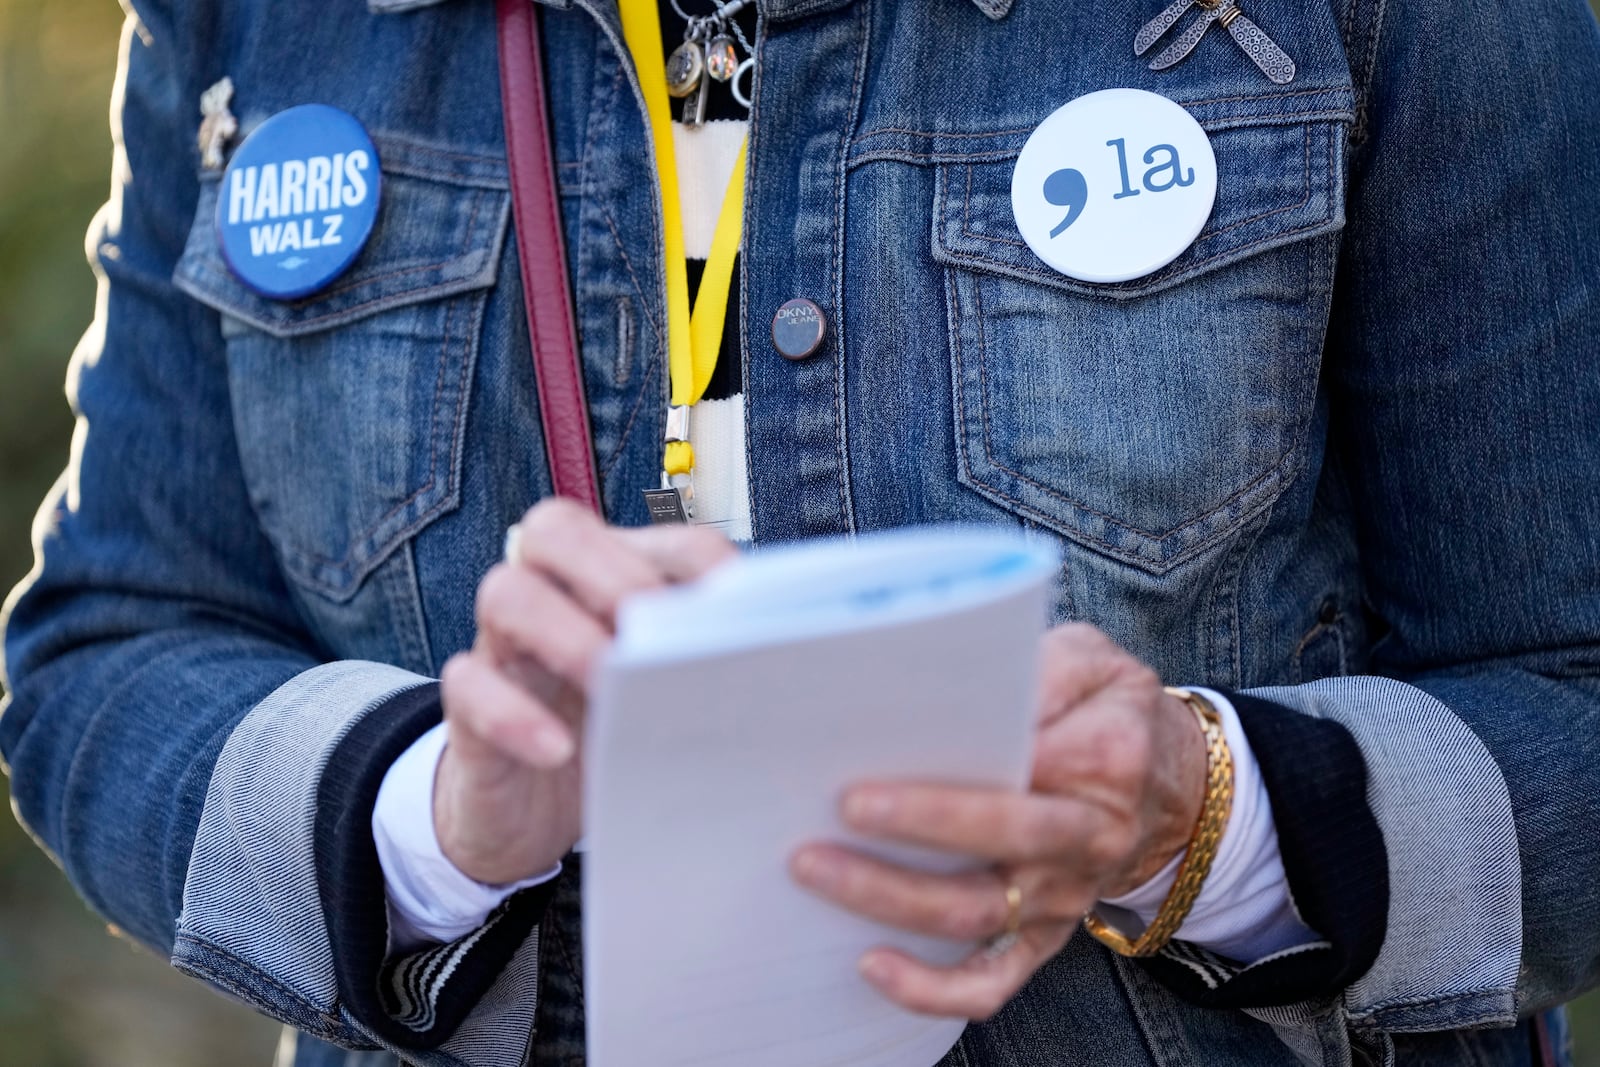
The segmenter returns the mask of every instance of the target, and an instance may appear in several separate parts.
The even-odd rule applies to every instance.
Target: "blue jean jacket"
[[[1528,1064],[1530,1020],[1600,977],[1600,428],[1600,36],[1581,0],[1317,0],[1248,9],[1299,66],[1291,84],[1273,85],[1220,30],[1171,71],[1151,72],[1130,45],[1161,0],[762,0],[740,291],[753,522],[760,543],[950,519],[1022,526],[1061,545],[1056,616],[1092,621],[1172,681],[1209,684],[1261,700],[1282,743],[1251,735],[1264,767],[1306,767],[1297,797],[1274,794],[1281,830],[1318,804],[1320,737],[1354,746],[1360,786],[1344,809],[1382,832],[1375,886],[1374,951],[1338,988],[1292,1001],[1217,997],[1250,973],[1191,953],[1199,993],[1077,939],[993,1021],[969,1028],[950,1065]],[[513,1066],[529,1051],[542,937],[534,919],[496,916],[509,935],[446,948],[487,976],[465,1003],[414,1003],[409,1031],[369,1003],[386,965],[363,786],[438,713],[429,679],[473,638],[473,592],[510,522],[549,491],[519,281],[513,242],[491,0],[133,0],[115,106],[115,187],[88,240],[101,298],[68,380],[78,418],[71,465],[38,515],[36,569],[8,602],[1,743],[18,812],[91,906],[181,967],[303,1031],[298,1063],[394,1063]],[[640,490],[655,481],[665,406],[665,304],[658,199],[640,94],[612,0],[546,0],[542,14],[565,236],[605,509],[616,523],[645,522]],[[1215,212],[1195,244],[1156,274],[1119,284],[1088,284],[1047,271],[1018,236],[1009,207],[1010,169],[1029,131],[1064,101],[1111,85],[1151,89],[1184,105],[1211,135],[1220,177]],[[327,290],[290,303],[255,296],[224,266],[211,222],[220,184],[195,149],[200,93],[228,74],[243,132],[290,105],[327,102],[359,116],[380,149],[385,199],[373,237],[352,269]],[[767,341],[774,309],[797,295],[817,301],[832,323],[821,351],[796,364]],[[1341,855],[1338,819],[1286,851]],[[1319,897],[1290,871],[1297,902]]]

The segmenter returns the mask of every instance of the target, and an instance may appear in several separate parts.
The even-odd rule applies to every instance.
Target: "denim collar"
[[[797,18],[833,10],[846,5],[853,0],[759,0],[762,12],[769,17],[781,19]],[[404,12],[434,5],[445,0],[367,0],[368,9],[377,14]],[[988,17],[996,20],[1004,18],[1013,6],[1014,0],[971,0]],[[531,0],[553,8],[563,9],[573,7],[573,0]],[[599,0],[603,6],[613,7],[616,0]]]

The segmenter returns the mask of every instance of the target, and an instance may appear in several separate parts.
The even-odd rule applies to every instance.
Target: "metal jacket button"
[[[807,359],[819,349],[826,333],[827,319],[821,308],[809,299],[795,298],[783,303],[774,316],[771,333],[774,346],[785,358],[797,361]]]

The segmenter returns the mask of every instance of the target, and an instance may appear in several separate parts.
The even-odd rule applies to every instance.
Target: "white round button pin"
[[[1031,133],[1013,169],[1011,195],[1016,226],[1031,249],[1054,270],[1081,281],[1102,283],[1126,281],[1148,275],[1176,259],[1199,235],[1213,209],[1217,184],[1216,160],[1206,132],[1184,108],[1163,96],[1143,90],[1122,88],[1093,92],[1074,99],[1051,114]]]

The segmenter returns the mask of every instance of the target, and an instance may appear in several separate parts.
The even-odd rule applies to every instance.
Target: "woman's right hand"
[[[434,826],[443,852],[465,875],[488,884],[507,884],[548,871],[581,837],[581,770],[579,754],[591,667],[613,638],[618,605],[631,594],[697,578],[738,554],[725,538],[705,528],[666,525],[627,529],[609,526],[582,506],[557,498],[539,503],[520,522],[515,559],[496,565],[480,583],[476,600],[478,635],[473,649],[450,658],[441,672],[441,692],[449,739],[436,776],[433,801]]]

